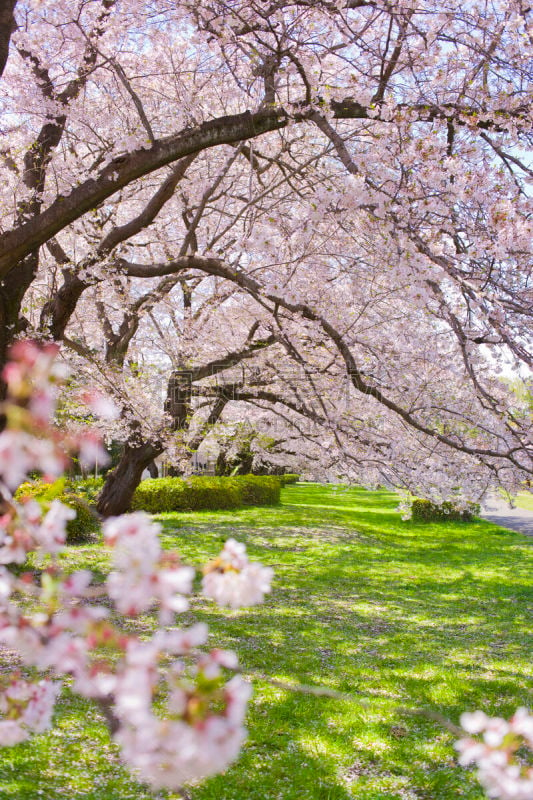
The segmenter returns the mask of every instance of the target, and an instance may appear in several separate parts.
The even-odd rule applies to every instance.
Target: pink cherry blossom
[[[136,724],[130,720],[122,725],[115,737],[121,747],[126,763],[139,772],[140,776],[156,788],[172,788],[224,770],[237,756],[246,734],[242,724],[251,688],[237,675],[223,687],[225,707],[224,713],[210,714],[195,721],[175,720],[158,720],[152,713],[139,714]],[[173,690],[169,701],[174,713],[180,715],[185,712],[187,704],[186,692]]]
[[[50,343],[44,345],[28,340],[20,340],[13,345],[10,351],[10,360],[4,368],[3,377],[8,386],[11,396],[19,398],[34,397],[50,386],[51,380],[61,372],[61,368],[57,361],[59,349],[58,345]]]
[[[36,664],[39,660],[45,649],[41,637],[35,628],[30,626],[26,620],[19,625],[20,620],[10,618],[11,614],[4,616],[0,616],[0,641],[8,647],[17,652],[25,664],[30,665]],[[13,613],[13,608],[9,610]]]
[[[7,514],[0,517],[0,526],[7,523],[7,531],[2,531],[3,535],[2,544],[0,548],[0,564],[9,564],[14,563],[21,564],[25,562],[28,553],[34,545],[34,540],[31,535],[31,532],[18,525],[13,519],[11,515]]]
[[[112,518],[104,524],[104,539],[113,545],[113,570],[107,580],[108,593],[121,613],[132,615],[145,611],[157,603],[159,607],[159,615],[161,623],[170,623],[175,613],[187,611],[188,603],[184,595],[191,592],[194,569],[176,564],[166,564],[158,539],[160,527],[151,521],[142,511],[119,518]]]
[[[14,490],[24,481],[28,473],[36,466],[33,454],[34,438],[22,431],[6,430],[0,436],[0,474],[3,481],[9,489]]]
[[[153,638],[153,642],[161,651],[165,651],[174,655],[183,655],[203,645],[207,642],[208,634],[208,627],[203,623],[197,623],[185,629],[158,630]]]
[[[8,720],[0,719],[0,746],[12,746],[19,743],[29,737],[30,732],[26,730],[18,720]]]
[[[76,517],[76,512],[71,508],[65,505],[58,500],[53,500],[41,524],[36,532],[36,537],[42,551],[50,553],[56,553],[60,551],[65,543],[67,534],[66,529],[67,522]]]
[[[154,788],[176,788],[187,782],[196,781],[204,777],[223,771],[236,758],[245,739],[245,728],[218,717],[209,718],[198,728],[179,721],[166,721],[151,717],[143,720],[141,727],[126,726],[121,728],[115,738],[119,744],[126,763]]]
[[[49,390],[41,390],[37,392],[34,392],[31,398],[29,407],[36,422],[40,424],[47,424],[52,419],[56,404],[56,398],[55,394]]]
[[[106,700],[113,695],[117,687],[117,677],[111,669],[107,670],[99,666],[80,673],[75,676],[73,687],[76,692],[85,697]]]
[[[54,614],[52,622],[54,627],[53,632],[56,637],[60,631],[69,631],[83,635],[89,638],[94,624],[106,619],[109,615],[109,610],[102,606],[77,605],[73,606],[67,606]],[[63,598],[63,593],[65,582],[59,588],[59,596]],[[69,598],[73,593],[67,591],[65,599]],[[79,595],[82,593],[77,591],[76,594]]]
[[[236,570],[240,570],[249,564],[245,545],[230,537],[226,542],[220,556],[221,560],[235,568]]]
[[[117,543],[130,542],[132,547],[138,545],[148,546],[153,555],[149,558],[155,558],[160,552],[158,541],[158,535],[160,531],[160,527],[151,521],[149,516],[142,512],[136,512],[121,517],[106,519],[103,529],[104,537],[107,543],[114,545]]]
[[[84,403],[89,407],[91,411],[99,417],[109,420],[114,420],[118,418],[120,412],[115,403],[107,396],[97,390],[84,391],[81,398]]]
[[[91,571],[86,569],[76,571],[70,574],[61,584],[61,592],[65,594],[65,596],[82,596],[91,583],[92,577]]]
[[[12,589],[13,585],[13,579],[10,572],[4,567],[0,565],[0,610],[4,607],[11,594]]]
[[[248,562],[245,546],[231,538],[226,544],[219,557],[212,564],[207,566],[202,583],[203,593],[221,605],[225,605],[234,608],[255,605],[262,602],[265,594],[271,591],[272,569],[257,563]]]
[[[87,468],[95,465],[106,466],[109,462],[109,457],[106,450],[103,448],[100,436],[93,432],[87,431],[83,431],[78,438],[78,451],[80,463]]]
[[[75,517],[75,512],[69,507],[56,500],[52,501],[44,516],[41,508],[35,500],[23,498],[20,503],[12,503],[9,512],[0,517],[0,541],[0,563],[23,563],[26,559],[28,551],[37,550],[43,553],[57,554],[64,546],[66,539],[66,528],[67,522]]]
[[[84,637],[75,636],[65,631],[60,631],[47,642],[41,649],[35,660],[36,665],[42,669],[52,669],[58,674],[71,674],[76,675],[85,673],[88,662],[88,647]]]
[[[459,763],[464,766],[475,764],[478,768],[478,778],[489,797],[499,798],[501,800],[529,800],[533,795],[533,768],[524,764],[515,755],[522,745],[533,751],[533,717],[526,708],[519,708],[509,721],[499,718],[491,718],[481,711],[461,714],[461,726],[470,734],[482,734],[482,739],[468,738],[459,740],[455,746],[459,753]]]
[[[0,693],[0,745],[7,746],[15,744],[27,738],[33,733],[40,733],[50,727],[52,712],[60,686],[56,683],[49,680],[42,680],[36,683],[27,682],[19,679],[12,682]],[[8,719],[2,719],[2,715],[9,715]]]

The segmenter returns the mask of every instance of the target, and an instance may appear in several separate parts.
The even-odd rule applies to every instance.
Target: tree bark
[[[9,55],[9,47],[11,36],[16,28],[14,16],[14,11],[17,0],[3,0],[0,3],[0,76],[3,72]]]
[[[151,465],[154,459],[162,453],[164,449],[161,445],[146,442],[141,444],[134,445],[126,444],[118,465],[107,476],[103,489],[99,496],[97,504],[97,511],[104,517],[114,516],[122,514],[129,510],[134,492],[141,480],[143,471]],[[188,416],[190,412],[191,390],[191,373],[187,371],[176,370],[170,376],[167,389],[167,397],[164,410],[172,416],[172,430],[185,430],[188,423]]]
[[[167,395],[164,408],[165,412],[170,415],[172,422],[172,430],[176,431],[181,430],[185,430],[188,426],[189,416],[191,412],[192,384],[193,376],[191,370],[174,370],[171,374],[167,386]]]
[[[12,269],[0,283],[0,376],[8,359],[9,350],[18,335],[23,332],[28,323],[21,313],[23,298],[26,291],[34,279],[38,266],[38,253],[33,253],[21,263],[14,265]],[[2,378],[0,377],[0,399],[4,399],[6,394],[6,387]]]
[[[215,476],[226,476],[229,471],[228,464],[225,451],[221,449],[217,457],[215,468]]]
[[[89,284],[81,280],[74,272],[64,270],[64,283],[60,288],[44,305],[41,314],[40,325],[43,332],[48,333],[57,342],[63,338],[67,326],[75,310],[80,297]]]
[[[108,473],[103,489],[99,496],[97,504],[97,511],[104,517],[114,516],[122,514],[129,510],[134,492],[140,481],[144,470],[164,450],[161,446],[150,443],[144,443],[140,445],[132,445],[126,444],[121,458],[115,469]]]

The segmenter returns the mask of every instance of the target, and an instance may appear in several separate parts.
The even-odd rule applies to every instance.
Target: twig
[[[373,708],[373,704],[367,700],[356,696],[360,692],[342,692],[323,686],[314,686],[303,684],[291,684],[268,676],[258,672],[247,672],[245,676],[253,680],[261,680],[271,685],[285,690],[318,697],[325,697],[355,703],[365,708]],[[410,708],[403,706],[395,706],[392,710],[399,714],[409,716],[420,716],[437,723],[458,737],[464,736],[464,731],[441,714],[431,709],[419,708]]]

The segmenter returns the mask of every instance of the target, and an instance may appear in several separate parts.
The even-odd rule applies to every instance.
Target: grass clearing
[[[533,492],[529,491],[527,492],[525,491],[518,494],[515,499],[515,503],[518,508],[522,508],[533,512]]]
[[[285,682],[319,685],[354,694],[355,702],[296,694],[258,679],[248,719],[249,738],[239,761],[224,774],[189,789],[190,800],[445,800],[455,798],[479,800],[484,796],[471,773],[455,766],[451,735],[432,721],[400,713],[399,707],[424,707],[439,711],[456,722],[462,710],[480,708],[492,714],[510,715],[518,705],[531,705],[531,633],[533,541],[480,520],[473,523],[403,523],[395,509],[398,498],[389,492],[300,484],[284,488],[281,507],[161,515],[165,546],[179,548],[186,560],[200,564],[216,554],[230,534],[247,544],[251,557],[275,568],[274,591],[265,604],[251,610],[223,611],[201,598],[195,603],[194,616],[210,624],[213,644],[237,649],[244,672],[252,676],[267,675]],[[0,754],[0,797],[21,799],[144,800],[178,794],[151,794],[127,777],[92,704],[65,696],[58,709],[59,728]],[[105,574],[108,559],[101,545],[68,548],[66,559],[73,568],[87,567]],[[153,621],[147,616],[138,623],[148,631]]]

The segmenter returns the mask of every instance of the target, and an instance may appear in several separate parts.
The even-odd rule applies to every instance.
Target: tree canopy
[[[119,479],[129,483],[118,506],[105,502],[105,512],[121,511],[148,458],[179,441],[194,449],[203,428],[245,404],[277,417],[287,434],[298,439],[296,457],[313,461],[321,470],[368,482],[384,480],[427,495],[449,496],[460,483],[467,498],[479,497],[493,483],[515,488],[532,469],[531,414],[498,375],[531,367],[531,134],[531,10],[520,0],[476,4],[375,0],[201,3],[129,0],[21,1],[2,3],[0,18],[2,206],[0,218],[1,354],[21,332],[64,341],[78,367],[119,400],[123,411],[112,434],[126,442],[126,463],[111,487],[116,500]]]

